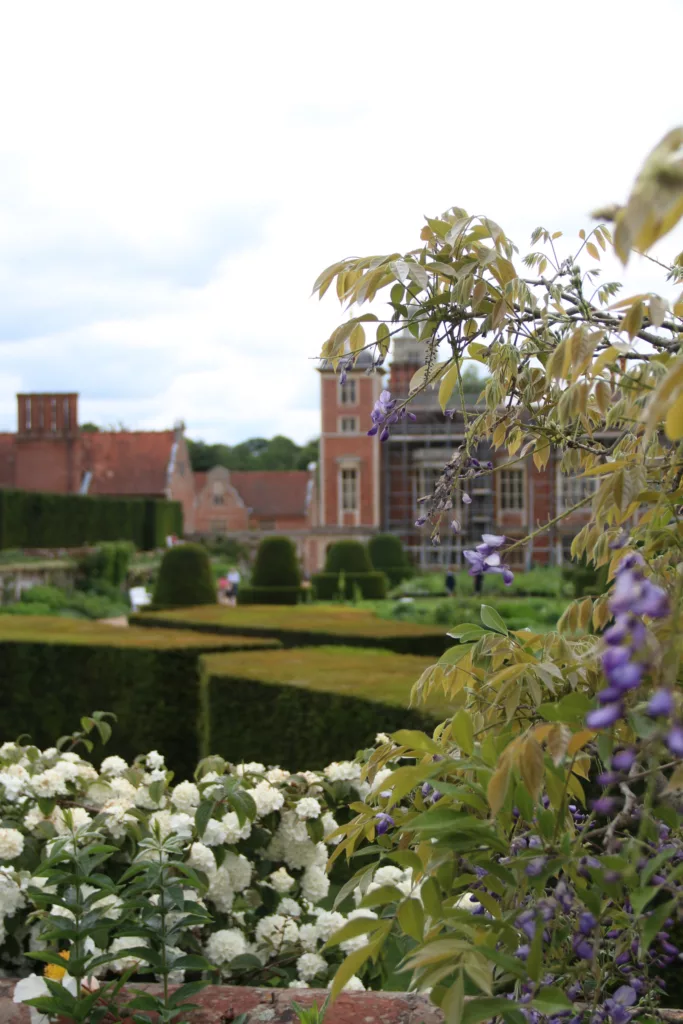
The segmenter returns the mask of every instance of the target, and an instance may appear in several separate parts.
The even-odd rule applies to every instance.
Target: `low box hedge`
[[[305,592],[301,586],[260,586],[240,585],[237,596],[237,605],[295,605],[304,600]]]
[[[322,768],[333,760],[352,758],[357,751],[372,744],[378,731],[392,732],[400,728],[431,730],[449,709],[435,702],[424,710],[408,709],[412,686],[433,660],[373,649],[363,650],[336,646],[249,654],[210,654],[202,657],[203,719],[207,726],[203,740],[203,754],[218,753],[231,761],[258,761],[290,768]]]
[[[383,648],[396,653],[438,658],[452,643],[442,626],[435,627],[380,618],[366,610],[343,606],[321,607],[314,604],[300,604],[295,607],[248,605],[236,608],[210,607],[179,609],[157,612],[146,611],[130,617],[131,622],[142,626],[192,630],[227,635],[237,634],[277,638],[286,648],[321,645],[342,645],[354,647]]]
[[[274,642],[236,636],[212,636],[185,631],[151,630],[115,627],[69,619],[0,617],[0,716],[2,740],[10,740],[27,733],[38,746],[49,747],[58,736],[71,733],[81,717],[97,709],[116,713],[119,725],[106,752],[117,753],[128,759],[155,748],[167,753],[168,763],[179,777],[191,776],[199,756],[200,717],[199,658],[202,652],[270,648]]]
[[[341,582],[343,577],[344,600],[350,600],[355,598],[357,588],[364,600],[380,600],[386,598],[388,585],[386,575],[382,572],[349,572],[345,573],[331,572],[323,572],[312,576],[312,583],[317,600],[333,600],[340,597]]]

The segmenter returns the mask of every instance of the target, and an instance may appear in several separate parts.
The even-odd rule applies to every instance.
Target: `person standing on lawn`
[[[445,584],[446,590],[449,597],[453,597],[455,594],[456,581],[455,576],[455,568],[451,565],[446,573]]]
[[[230,585],[230,596],[234,603],[236,604],[239,585],[241,581],[241,575],[236,567],[235,567],[229,571],[227,578]]]

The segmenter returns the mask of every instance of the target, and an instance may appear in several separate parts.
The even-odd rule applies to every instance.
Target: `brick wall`
[[[248,530],[248,512],[238,493],[230,484],[228,470],[222,467],[215,467],[206,474],[204,486],[195,493],[193,515],[194,522],[193,531],[200,534],[230,533]],[[220,504],[216,503],[216,497],[222,499]]]

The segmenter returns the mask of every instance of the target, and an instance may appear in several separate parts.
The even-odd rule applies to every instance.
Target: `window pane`
[[[357,471],[354,469],[343,469],[341,474],[342,490],[342,511],[356,511],[358,507],[357,482]]]
[[[510,469],[500,471],[500,505],[501,511],[518,511],[524,509],[524,481],[525,475],[523,469]]]
[[[341,399],[341,403],[351,405],[356,403],[356,380],[347,380],[344,384],[340,385]]]

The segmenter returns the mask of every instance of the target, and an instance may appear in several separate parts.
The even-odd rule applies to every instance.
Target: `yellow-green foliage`
[[[277,640],[249,636],[216,634],[210,638],[204,633],[186,630],[144,629],[133,626],[126,628],[119,628],[100,623],[83,620],[34,616],[27,618],[16,616],[1,616],[0,621],[0,644],[8,641],[104,646],[161,650],[194,649],[202,650],[224,648],[241,650],[245,648],[276,648],[281,646]]]

